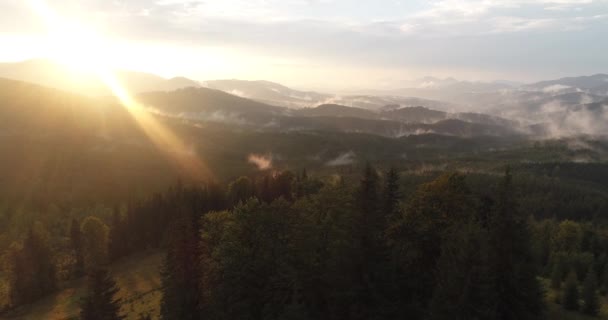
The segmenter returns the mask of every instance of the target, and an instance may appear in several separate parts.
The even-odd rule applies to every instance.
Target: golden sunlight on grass
[[[161,281],[159,269],[164,255],[159,252],[147,252],[121,261],[112,267],[112,273],[121,289],[118,296],[123,302],[121,312],[127,320],[139,320],[141,315],[149,314],[156,320],[159,314]],[[0,319],[13,320],[36,320],[40,319],[59,320],[76,319],[80,311],[80,300],[83,296],[85,284],[84,277],[68,282],[65,288],[50,296],[37,302],[15,310],[4,317],[0,316]]]
[[[49,31],[49,42],[51,46],[47,54],[55,60],[76,70],[95,74],[112,92],[130,113],[144,132],[159,149],[186,174],[195,179],[206,179],[211,177],[210,172],[193,150],[184,144],[181,139],[153,116],[147,112],[144,106],[135,100],[120,82],[113,71],[107,60],[110,48],[98,34],[85,26],[63,19],[43,0],[29,0],[29,4],[39,17],[43,20]]]

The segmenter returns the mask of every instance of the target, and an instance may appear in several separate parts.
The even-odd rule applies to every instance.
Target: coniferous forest
[[[243,176],[225,185],[213,183],[187,184],[179,181],[165,191],[121,206],[105,209],[107,213],[55,220],[51,226],[35,221],[21,239],[8,246],[4,258],[6,269],[7,315],[54,292],[71,279],[84,279],[84,294],[79,299],[80,319],[226,319],[541,319],[552,315],[549,304],[574,314],[598,316],[608,286],[608,229],[599,219],[595,223],[557,218],[536,218],[516,195],[527,188],[518,174],[514,176],[510,168],[490,179],[454,172],[431,175],[424,182],[406,183],[407,177],[394,168],[380,169],[368,164],[359,171],[348,175],[315,176],[306,172],[276,171],[249,177]],[[110,271],[115,263],[145,251],[160,251],[164,257],[159,268],[161,297],[158,315],[144,312],[134,315],[121,310],[120,290]]]

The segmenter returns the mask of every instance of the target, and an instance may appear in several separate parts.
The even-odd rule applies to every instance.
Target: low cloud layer
[[[255,165],[258,169],[259,170],[267,170],[272,168],[272,157],[269,155],[250,154],[248,157],[248,162]]]
[[[349,165],[354,163],[356,159],[356,154],[352,151],[351,151],[341,154],[337,157],[327,162],[326,163],[327,166],[340,166]]]

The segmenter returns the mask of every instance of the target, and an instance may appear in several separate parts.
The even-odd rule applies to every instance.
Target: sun
[[[30,5],[39,17],[43,19],[48,31],[45,56],[50,59],[69,67],[75,71],[90,73],[97,73],[106,72],[110,65],[109,61],[111,56],[109,49],[109,45],[102,35],[94,29],[80,22],[73,21],[60,16],[42,0],[28,0]]]
[[[138,102],[128,91],[117,76],[109,63],[111,46],[98,33],[82,24],[62,18],[49,7],[44,0],[28,0],[32,8],[43,21],[47,27],[49,35],[48,40],[49,44],[47,54],[50,58],[70,67],[76,71],[83,73],[91,73],[99,79],[128,111],[138,124],[141,129],[156,146],[160,150],[186,174],[197,179],[208,179],[213,176],[206,165],[194,154],[190,152],[191,148],[187,145],[167,127],[148,112],[145,106]]]
[[[87,72],[93,72],[98,73],[103,71],[110,67],[108,59],[109,56],[103,44],[102,38],[95,35],[91,32],[82,30],[76,31],[70,28],[53,34],[49,37],[50,45],[48,54],[49,58],[74,69]]]

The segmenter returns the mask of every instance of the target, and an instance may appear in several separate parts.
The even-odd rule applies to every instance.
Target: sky
[[[198,80],[227,79],[270,80],[301,88],[399,88],[408,80],[425,76],[446,77],[477,81],[508,80],[527,82],[564,76],[608,73],[608,0],[261,0],[1,0],[0,5],[0,61],[15,61],[52,56],[58,46],[66,43],[49,36],[49,29],[33,9],[31,3],[44,1],[65,24],[72,54],[89,55],[92,47],[98,52],[94,56],[115,68],[144,71],[168,77],[183,76]]]

